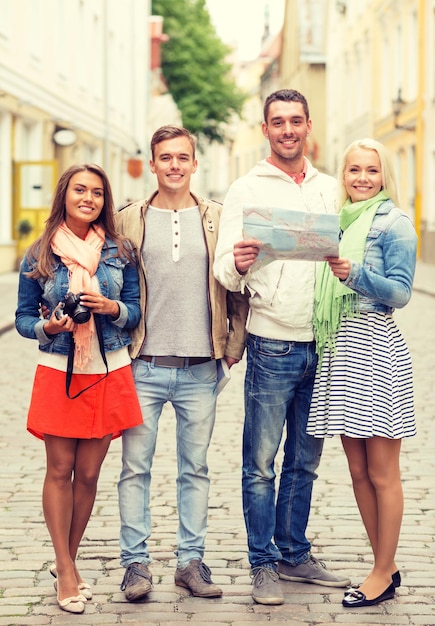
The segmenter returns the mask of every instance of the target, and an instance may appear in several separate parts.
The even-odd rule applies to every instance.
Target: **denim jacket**
[[[392,313],[395,308],[402,308],[407,304],[411,296],[416,263],[417,237],[415,230],[409,217],[397,208],[392,201],[388,200],[380,205],[375,216],[366,241],[363,263],[352,262],[349,276],[343,283],[360,295],[359,306],[360,311],[376,311]]]
[[[24,274],[36,266],[36,260],[29,262],[26,255],[21,263],[20,270],[18,294],[18,304],[15,316],[15,324],[18,331],[23,337],[39,340],[39,350],[68,355],[72,333],[64,332],[48,337],[44,331],[44,326],[48,321],[40,317],[40,305],[46,305],[51,313],[58,304],[63,301],[68,290],[68,269],[55,254],[54,278],[32,279]],[[137,268],[126,259],[119,256],[117,246],[113,240],[106,238],[96,273],[102,295],[116,301],[120,309],[119,317],[115,320],[107,315],[100,315],[105,351],[109,352],[129,345],[131,341],[127,329],[132,329],[138,324],[140,317],[139,282]]]

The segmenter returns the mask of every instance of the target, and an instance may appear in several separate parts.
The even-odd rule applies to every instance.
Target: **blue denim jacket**
[[[36,263],[29,263],[27,256],[21,261],[18,294],[18,304],[15,316],[15,324],[18,331],[23,337],[39,340],[39,350],[68,355],[71,341],[70,333],[65,332],[48,337],[42,328],[48,322],[40,317],[40,305],[46,305],[51,313],[58,304],[63,301],[68,290],[68,270],[59,257],[55,256],[54,278],[31,279],[24,274],[32,269]],[[132,329],[138,324],[141,314],[140,307],[139,284],[137,268],[126,259],[119,257],[117,246],[110,238],[106,238],[101,254],[100,262],[96,274],[102,295],[118,302],[121,314],[115,320],[107,315],[100,315],[103,333],[105,351],[108,352],[122,348],[132,342],[126,329]]]
[[[392,201],[388,200],[380,205],[374,219],[366,241],[363,263],[352,262],[349,276],[343,283],[360,295],[359,306],[360,311],[377,311],[392,313],[395,308],[402,308],[407,304],[411,296],[416,263],[417,237],[415,230],[409,217],[397,208]]]

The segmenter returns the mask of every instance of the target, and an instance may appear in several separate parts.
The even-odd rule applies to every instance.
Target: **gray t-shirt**
[[[145,241],[142,252],[146,270],[147,297],[146,338],[141,353],[154,356],[211,357],[210,330],[210,314],[208,300],[208,255],[198,206],[176,211],[149,206],[146,216]]]

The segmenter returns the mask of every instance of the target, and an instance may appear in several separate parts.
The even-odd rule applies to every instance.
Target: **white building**
[[[150,52],[149,20],[151,0],[16,0],[0,0],[0,271],[8,271],[14,268],[25,248],[40,234],[49,211],[51,196],[59,174],[74,162],[94,162],[102,165],[109,175],[116,203],[145,195],[145,174],[128,174],[128,162],[131,157],[143,158],[148,152],[149,135],[147,121],[149,108]]]

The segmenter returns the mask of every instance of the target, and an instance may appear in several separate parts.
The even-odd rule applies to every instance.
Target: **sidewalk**
[[[0,334],[8,330],[14,326],[14,317],[17,300],[18,272],[11,272],[7,273],[0,273]]]
[[[418,261],[417,263],[414,281],[413,290],[417,292],[424,293],[435,296],[435,264],[431,264],[425,263]]]

